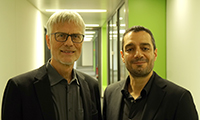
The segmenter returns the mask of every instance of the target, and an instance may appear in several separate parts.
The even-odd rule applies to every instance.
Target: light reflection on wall
[[[35,53],[34,57],[35,55],[35,61],[34,59],[35,63],[34,63],[35,65],[34,66],[38,67],[44,64],[44,29],[42,23],[42,18],[41,14],[42,16],[41,12],[38,11],[37,14],[36,21],[36,25],[37,25],[36,29],[37,33],[36,31],[35,41],[34,50],[35,48],[34,53],[35,51],[34,55]]]

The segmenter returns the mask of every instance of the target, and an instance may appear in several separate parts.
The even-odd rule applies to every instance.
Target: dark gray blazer
[[[171,82],[163,79],[154,72],[154,78],[152,82],[152,86],[148,97],[145,111],[143,112],[143,116],[141,120],[198,120],[198,117],[196,109],[191,95],[189,91],[179,86],[178,86]],[[125,80],[112,84],[106,88],[104,95],[103,116],[104,120],[119,120],[120,114],[122,107],[121,109],[122,96],[121,91],[123,88],[126,80]]]
[[[50,84],[47,73],[45,65],[40,68],[13,78],[8,81],[5,91],[2,104],[2,120],[55,120],[55,116],[51,91]],[[99,90],[98,81],[87,75],[77,71],[77,76],[80,83],[81,89],[81,93],[83,100],[84,114],[85,120],[101,120],[100,95]]]

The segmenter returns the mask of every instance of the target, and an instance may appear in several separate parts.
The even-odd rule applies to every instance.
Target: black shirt
[[[124,87],[121,92],[122,92],[123,96],[122,104],[122,108],[120,113],[122,114],[120,120],[141,120],[142,117],[145,110],[146,102],[148,98],[148,94],[149,94],[153,78],[154,74],[154,72],[150,79],[145,86],[141,92],[140,96],[136,99],[133,98],[128,91],[128,86],[130,82],[130,77],[127,77],[125,86]]]

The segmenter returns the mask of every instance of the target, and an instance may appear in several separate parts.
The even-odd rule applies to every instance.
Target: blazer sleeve
[[[3,98],[2,107],[2,120],[22,120],[21,115],[21,100],[19,96],[20,96],[20,93],[17,85],[14,81],[10,80],[9,80],[5,89]]]
[[[195,105],[193,101],[191,93],[189,91],[185,91],[187,92],[184,92],[180,99],[179,104],[177,110],[176,117],[175,115],[175,120],[198,120],[198,115],[196,110]]]
[[[96,93],[95,91],[96,98],[95,96],[96,100],[96,105],[98,112],[98,120],[102,120],[101,111],[101,105],[100,98],[101,100],[99,88],[98,84],[97,84],[95,89]],[[97,120],[96,118],[95,120]]]
[[[103,113],[102,111],[103,116],[102,114],[103,120],[107,120],[106,115],[107,117],[106,113],[107,113],[106,109],[107,111],[107,99],[106,101],[107,97],[106,95],[107,89],[107,87],[104,92],[103,103]]]

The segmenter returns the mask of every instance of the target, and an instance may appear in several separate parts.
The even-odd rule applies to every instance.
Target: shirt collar
[[[147,95],[149,94],[152,84],[152,82],[154,78],[155,74],[154,76],[154,71],[152,75],[150,78],[150,79],[145,86],[144,89],[145,90]]]
[[[50,63],[50,60],[49,60],[46,65],[47,71],[48,71],[48,75],[51,87],[52,86],[53,86],[57,84],[64,79],[64,80],[66,79],[62,77]],[[73,83],[71,82],[76,82],[78,86],[79,84],[80,86],[80,84],[77,78],[76,72],[73,68],[72,73],[72,79],[70,83],[69,84]]]
[[[152,83],[154,76],[155,73],[153,71],[153,73],[149,80],[141,92],[141,96],[146,95],[148,95],[149,94]],[[130,77],[128,76],[126,80],[126,84],[125,82],[124,86],[121,91],[123,95],[127,98],[130,97],[129,94],[128,90],[128,86],[130,82]]]

